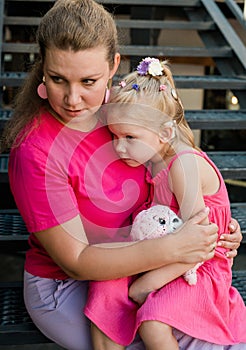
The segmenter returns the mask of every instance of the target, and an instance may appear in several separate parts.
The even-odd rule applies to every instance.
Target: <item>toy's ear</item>
[[[174,129],[171,125],[170,127],[166,127],[162,130],[159,133],[159,138],[162,143],[166,143],[170,141],[174,136]]]

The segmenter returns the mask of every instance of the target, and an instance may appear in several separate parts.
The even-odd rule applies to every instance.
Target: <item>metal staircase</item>
[[[219,135],[226,131],[233,134],[246,129],[246,25],[243,16],[243,2],[230,0],[151,0],[101,0],[105,7],[114,13],[120,36],[124,38],[120,46],[123,66],[115,80],[136,66],[140,59],[147,56],[155,56],[168,59],[172,63],[183,63],[191,66],[199,64],[204,67],[204,75],[174,75],[177,88],[186,90],[203,89],[205,97],[208,91],[214,100],[219,93],[225,94],[229,91],[237,97],[240,107],[236,110],[228,109],[226,105],[221,108],[208,106],[205,100],[200,111],[187,108],[186,117],[192,129],[202,131],[202,135],[215,130]],[[0,62],[0,132],[11,113],[13,97],[25,78],[27,69],[37,54],[37,49],[34,39],[34,33],[42,15],[53,5],[54,1],[0,0],[0,47],[1,51]],[[23,304],[21,283],[0,284],[1,305],[0,310],[0,345],[31,344],[49,342],[34,326],[27,315]],[[28,233],[12,199],[8,184],[7,166],[8,162],[8,154],[0,154],[0,189],[4,196],[0,195],[0,252],[17,253],[26,249]],[[232,148],[222,149],[208,149],[209,155],[219,167],[224,178],[245,184],[246,174],[246,141],[237,152]],[[237,218],[245,235],[239,255],[245,254],[246,240],[246,197],[240,202],[231,203],[233,216]],[[246,271],[234,270],[233,275],[233,284],[238,288],[246,303]],[[198,38],[195,42],[189,39],[194,36]],[[159,37],[164,37],[164,44]]]

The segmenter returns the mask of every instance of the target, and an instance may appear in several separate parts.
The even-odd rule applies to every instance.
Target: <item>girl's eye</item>
[[[126,135],[126,139],[129,140],[133,140],[134,138],[134,137],[130,135]]]

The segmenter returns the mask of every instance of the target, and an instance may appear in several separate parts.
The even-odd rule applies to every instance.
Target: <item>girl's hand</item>
[[[230,234],[222,234],[218,243],[219,246],[230,249],[231,250],[226,253],[227,258],[232,258],[236,257],[237,253],[237,250],[239,247],[243,237],[242,236],[241,229],[239,224],[236,220],[232,218],[230,223],[229,226]]]

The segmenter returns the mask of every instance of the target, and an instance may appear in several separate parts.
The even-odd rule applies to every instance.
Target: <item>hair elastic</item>
[[[167,86],[163,84],[161,84],[159,88],[160,91],[165,91],[167,88]]]
[[[126,86],[126,82],[123,80],[118,84],[123,88]]]
[[[132,84],[132,88],[137,91],[141,90],[140,89],[140,88],[138,84]]]

